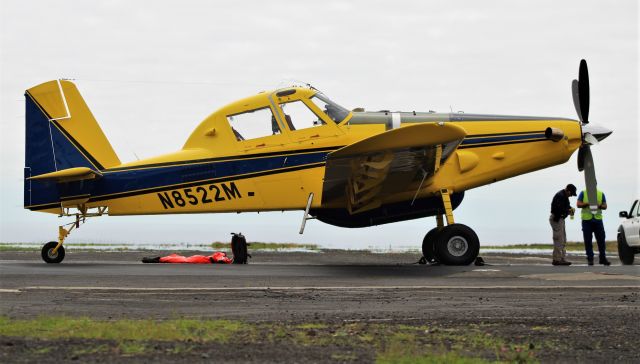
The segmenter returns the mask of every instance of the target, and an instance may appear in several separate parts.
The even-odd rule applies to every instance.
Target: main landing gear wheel
[[[60,263],[64,259],[65,255],[65,251],[63,246],[60,246],[55,253],[53,251],[58,244],[58,242],[52,241],[44,245],[41,252],[42,259],[47,263]]]
[[[429,231],[425,236],[423,240],[422,247],[423,256],[427,262],[431,263],[436,261],[435,248],[435,244],[437,240],[437,236],[441,228],[436,227]]]
[[[446,265],[469,265],[476,259],[479,253],[479,240],[475,232],[467,226],[462,224],[452,224],[442,228],[437,236],[435,244],[435,254],[438,261]]]

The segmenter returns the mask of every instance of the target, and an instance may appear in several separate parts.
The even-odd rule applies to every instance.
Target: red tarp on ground
[[[160,257],[159,262],[162,263],[178,263],[201,264],[213,264],[211,263],[232,264],[232,259],[228,258],[224,252],[217,252],[209,256],[199,255],[195,255],[187,257],[176,254],[175,253],[164,257]]]

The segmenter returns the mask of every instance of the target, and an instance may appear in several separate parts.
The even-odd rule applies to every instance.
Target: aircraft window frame
[[[278,105],[285,119],[285,124],[289,131],[293,132],[312,129],[328,125],[327,121],[320,115],[302,99],[294,99],[294,100],[281,101]],[[312,114],[317,118],[317,121],[320,121],[320,124],[315,124],[310,126],[306,126],[301,128],[297,128],[295,122],[288,118],[289,114],[287,114],[283,106],[287,104],[297,103],[296,102],[300,103]]]
[[[327,96],[320,92],[318,92],[308,99],[331,120],[337,124],[342,123],[348,117],[351,112],[347,109],[329,99]],[[325,104],[321,105],[314,101],[315,97],[319,100]],[[327,108],[327,105],[331,107],[332,111]]]
[[[225,117],[233,134],[237,142],[251,141],[257,139],[274,136],[281,135],[283,134],[282,129],[276,119],[276,114],[270,105],[257,108],[253,109],[245,110],[244,111],[226,115]],[[249,114],[256,112],[256,111],[267,110],[271,113],[271,130],[272,134],[268,134],[256,136],[255,137],[252,133],[249,137],[245,128],[244,135],[239,132],[234,126],[238,121],[234,120],[234,118],[240,115]],[[252,121],[242,121],[239,123],[249,123]]]

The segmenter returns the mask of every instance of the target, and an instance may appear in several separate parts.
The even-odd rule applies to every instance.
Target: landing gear
[[[64,259],[65,255],[65,250],[63,246],[59,246],[58,249],[54,249],[58,246],[58,242],[52,241],[44,245],[41,251],[41,255],[43,260],[47,263],[60,263]]]
[[[62,246],[65,239],[73,229],[77,229],[85,222],[87,217],[94,217],[101,216],[107,211],[107,207],[96,207],[97,211],[93,212],[89,212],[89,209],[84,205],[76,205],[77,213],[70,213],[70,208],[62,208],[61,210],[60,217],[67,216],[74,216],[76,221],[60,226],[59,227],[59,232],[58,241],[51,241],[44,245],[41,251],[41,258],[47,263],[61,263],[65,256],[65,248]]]
[[[435,251],[438,261],[446,265],[468,265],[475,261],[479,252],[479,240],[475,232],[467,226],[462,224],[453,224],[444,227],[438,235],[435,248]]]
[[[442,197],[447,226],[444,226],[443,215],[437,215],[437,227],[429,231],[426,235],[423,241],[422,249],[425,260],[432,263],[437,262],[447,265],[468,265],[475,261],[479,253],[479,240],[477,235],[472,229],[465,225],[454,222],[449,193],[449,190],[444,189],[440,191]]]
[[[441,228],[436,227],[429,231],[425,236],[423,240],[422,249],[424,259],[429,263],[433,263],[436,262],[435,247],[436,239]]]

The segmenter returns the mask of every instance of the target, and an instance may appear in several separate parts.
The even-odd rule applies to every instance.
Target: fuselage
[[[461,113],[371,112],[349,112],[335,119],[311,100],[318,91],[296,87],[294,92],[285,95],[282,91],[260,94],[231,104],[210,115],[194,131],[182,150],[174,153],[102,169],[102,177],[90,183],[79,181],[68,184],[68,196],[62,192],[47,194],[26,208],[48,212],[59,213],[60,201],[71,201],[77,195],[87,196],[86,207],[106,206],[110,215],[118,215],[300,210],[306,207],[309,194],[313,192],[312,211],[340,211],[341,206],[322,203],[323,181],[327,156],[332,152],[359,141],[390,130],[422,123],[452,123],[463,128],[467,135],[435,175],[414,188],[385,199],[382,205],[393,206],[397,203],[409,200],[427,201],[443,188],[460,195],[469,189],[566,162],[582,142],[580,122],[562,118],[465,114]],[[233,116],[253,112],[250,110],[267,110],[273,114],[272,120],[261,120],[274,130],[272,135],[243,139],[232,126]],[[294,129],[282,105],[300,101],[319,117],[316,126]],[[563,136],[552,141],[544,132],[549,128],[561,131]]]

